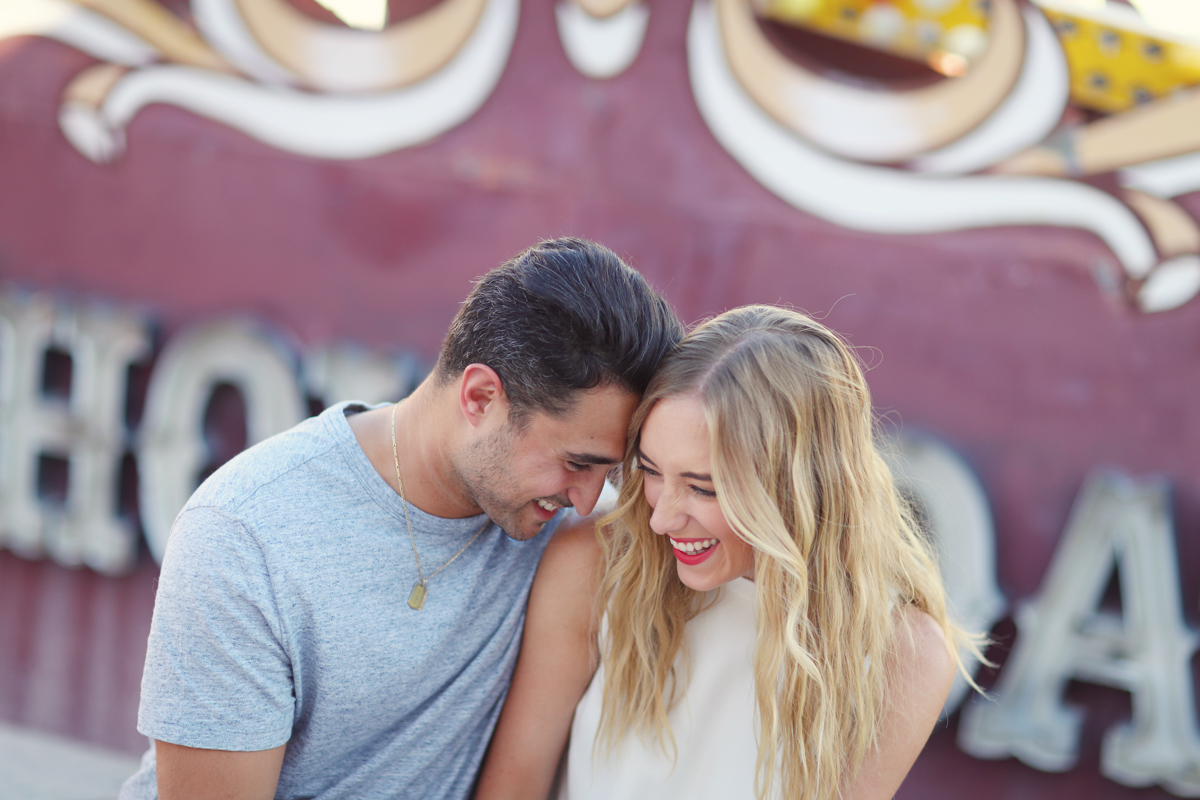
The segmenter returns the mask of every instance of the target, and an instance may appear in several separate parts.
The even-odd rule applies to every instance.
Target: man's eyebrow
[[[582,464],[589,464],[605,466],[612,466],[620,463],[622,459],[587,453],[566,453],[564,457],[571,462]]]

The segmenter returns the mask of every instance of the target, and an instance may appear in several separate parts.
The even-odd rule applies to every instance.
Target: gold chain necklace
[[[481,527],[469,541],[444,564],[427,577],[423,573],[421,562],[415,543],[415,539],[409,516],[408,505],[404,493],[399,464],[396,440],[396,425],[395,420],[398,403],[393,405],[391,417],[391,434],[396,475],[399,493],[402,501],[406,525],[410,539],[418,571],[419,579],[414,585],[408,601],[409,607],[418,611],[422,609],[427,595],[427,582],[447,567],[465,551],[482,533],[491,520],[486,519]]]

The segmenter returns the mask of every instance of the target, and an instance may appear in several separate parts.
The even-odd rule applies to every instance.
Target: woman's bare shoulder
[[[599,543],[596,537],[596,524],[599,518],[598,513],[583,517],[572,512],[555,530],[542,558],[542,564],[539,570],[539,578],[543,571],[557,574],[566,573],[578,577],[597,568],[601,554]]]
[[[942,626],[929,613],[917,606],[909,604],[896,609],[896,624],[893,630],[890,652],[894,663],[894,673],[913,690],[914,698],[927,698],[926,702],[936,702],[940,706],[949,690],[954,678],[956,663],[947,644],[946,636]]]
[[[941,626],[931,615],[913,604],[894,609],[895,620],[887,656],[889,664],[886,704],[879,725],[877,742],[842,793],[843,800],[886,800],[893,797],[923,747],[939,716],[953,681],[955,661],[946,645],[946,638]]]

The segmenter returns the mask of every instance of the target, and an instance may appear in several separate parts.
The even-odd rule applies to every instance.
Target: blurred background
[[[1189,0],[267,0],[0,0],[0,799],[111,797],[147,744],[134,725],[158,567],[172,518],[201,479],[238,451],[341,399],[400,399],[429,370],[448,323],[475,278],[539,239],[573,234],[605,243],[645,275],[688,323],[744,303],[783,303],[817,315],[860,349],[883,428],[902,442],[901,475],[930,520],[957,615],[991,634],[993,667],[976,672],[995,700],[970,700],[961,686],[899,796],[906,798],[1159,798],[1200,795],[1194,651],[1200,589],[1200,44],[1200,4]]]

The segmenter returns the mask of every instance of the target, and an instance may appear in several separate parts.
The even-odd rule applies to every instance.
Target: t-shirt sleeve
[[[239,519],[215,507],[186,508],[174,524],[164,558],[157,591],[142,686],[137,729],[148,737],[190,747],[240,751],[271,749],[289,740],[294,716],[293,672],[261,547]]]

